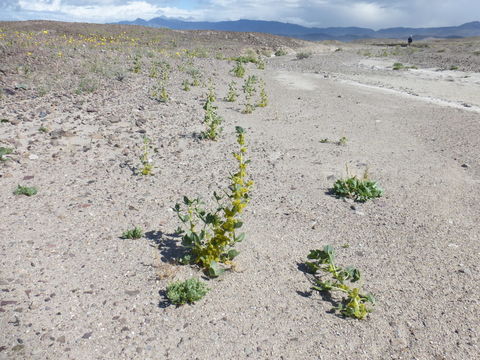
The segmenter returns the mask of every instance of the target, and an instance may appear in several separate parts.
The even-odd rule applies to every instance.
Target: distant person
[[[410,46],[413,41],[413,38],[411,34],[408,38],[408,46]]]

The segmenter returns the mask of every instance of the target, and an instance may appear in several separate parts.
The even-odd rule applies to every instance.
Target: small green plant
[[[297,61],[298,60],[300,60],[308,58],[312,56],[312,52],[306,51],[302,52],[300,52],[296,54]]]
[[[79,81],[79,83],[77,88],[74,92],[78,95],[85,93],[92,93],[96,90],[98,85],[96,80],[92,78],[84,78]]]
[[[11,122],[7,119],[4,118],[0,119],[0,123],[9,123]]]
[[[31,196],[36,195],[38,191],[37,190],[35,187],[30,187],[18,185],[16,189],[13,191],[14,195],[22,195]]]
[[[235,77],[242,78],[244,77],[245,73],[245,68],[243,65],[241,61],[237,61],[235,66],[232,70],[233,73]]]
[[[255,84],[257,83],[257,79],[255,75],[250,75],[245,81],[243,87],[243,91],[245,95],[244,113],[249,114],[253,112],[255,108],[254,104],[252,103],[252,99],[256,91]]]
[[[123,232],[121,238],[126,239],[138,239],[144,236],[143,231],[140,227],[136,227],[134,228]]]
[[[274,55],[278,57],[279,56],[284,56],[288,54],[288,53],[285,49],[281,48],[277,50],[276,50],[274,54]]]
[[[228,86],[229,86],[228,92],[225,98],[226,101],[229,102],[235,102],[238,96],[236,85],[236,83],[235,81],[231,81]]]
[[[260,82],[260,99],[257,105],[257,107],[266,107],[268,104],[268,98],[267,94],[265,90],[265,83],[262,79]]]
[[[405,68],[405,66],[401,63],[397,62],[393,64],[392,69],[395,70],[400,70]]]
[[[264,70],[265,68],[265,63],[263,59],[259,58],[257,61],[257,68],[261,70]]]
[[[203,107],[205,111],[204,118],[204,122],[207,127],[207,129],[201,134],[202,138],[212,140],[216,140],[222,131],[221,125],[223,118],[217,114],[217,107],[214,105],[215,95],[214,91],[209,91],[209,94],[207,95],[207,99]]]
[[[137,54],[136,56],[135,54],[133,61],[133,65],[131,69],[132,72],[136,73],[140,73],[141,71],[142,64],[141,60],[141,56]]]
[[[353,267],[341,268],[335,264],[335,252],[333,246],[327,245],[321,250],[311,250],[308,256],[308,260],[315,260],[305,263],[308,269],[314,276],[312,289],[324,293],[329,293],[335,291],[341,292],[344,296],[341,302],[334,310],[339,311],[343,316],[358,319],[363,319],[372,311],[368,304],[375,305],[375,297],[371,294],[365,294],[361,293],[361,286],[355,287],[349,285],[356,283],[361,280],[361,274],[359,270]],[[331,275],[326,280],[322,274]],[[321,272],[321,274],[316,273]]]
[[[185,91],[190,91],[190,83],[189,81],[185,79],[182,83],[182,89]]]
[[[474,51],[473,54],[477,56],[480,56],[480,50],[476,50],[478,51]]]
[[[42,126],[38,129],[40,131],[38,132],[47,133],[49,132],[49,129],[46,127]]]
[[[163,81],[159,81],[152,89],[151,94],[151,98],[161,103],[167,103],[169,99],[169,95],[166,87]]]
[[[192,278],[182,282],[174,282],[167,285],[166,292],[166,297],[170,300],[172,304],[179,305],[183,305],[187,303],[191,304],[201,299],[206,295],[209,290],[207,286],[202,282],[195,278]]]
[[[346,179],[340,179],[336,181],[333,187],[333,193],[340,197],[350,198],[356,201],[361,202],[365,202],[370,199],[377,198],[382,196],[384,191],[378,185],[375,181],[369,180],[367,171],[364,172],[363,178],[359,179],[358,177],[354,176],[347,177]],[[347,169],[347,175],[348,173],[348,167]]]
[[[348,139],[344,136],[342,136],[337,143],[337,144],[341,146],[345,146],[347,143]]]
[[[460,68],[458,66],[454,65],[453,64],[450,68],[450,70],[455,71],[453,70],[457,70]]]
[[[13,149],[4,147],[0,147],[0,161],[6,161],[8,158],[4,156],[11,154],[13,151]]]
[[[153,172],[153,162],[149,155],[150,141],[151,140],[144,136],[143,141],[143,153],[140,158],[140,159],[142,166],[140,170],[140,174],[143,175],[153,175],[152,170]]]
[[[321,143],[329,143],[329,139],[327,138],[323,138],[325,139],[321,139],[320,142]]]
[[[214,191],[213,196],[217,206],[215,210],[211,211],[204,210],[203,203],[199,198],[191,199],[185,196],[182,201],[187,209],[183,210],[178,202],[173,209],[185,227],[177,229],[177,234],[182,235],[182,243],[190,252],[180,260],[183,263],[199,264],[209,276],[214,277],[221,275],[225,270],[220,264],[230,265],[239,252],[233,248],[236,243],[242,241],[245,237],[244,233],[238,234],[238,230],[242,227],[243,223],[239,218],[249,201],[250,190],[253,185],[253,181],[247,179],[247,166],[249,162],[244,158],[247,151],[245,144],[245,132],[243,128],[236,126],[237,142],[240,147],[239,151],[233,154],[237,162],[238,170],[230,178],[230,185],[225,193],[225,199]]]
[[[212,79],[209,79],[208,90],[207,98],[207,102],[211,102],[212,103],[216,101],[216,98],[215,87]]]

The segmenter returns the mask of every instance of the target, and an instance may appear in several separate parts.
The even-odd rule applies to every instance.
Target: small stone
[[[465,163],[461,165],[461,167],[466,168],[470,168],[470,165],[466,163]]]
[[[129,295],[130,296],[135,296],[139,294],[141,292],[138,290],[125,290],[125,294]]]
[[[89,332],[85,333],[82,337],[84,339],[88,339],[92,336],[93,332],[92,330],[91,332]]]
[[[135,125],[139,127],[141,127],[145,125],[146,123],[146,119],[142,118],[139,118],[135,121]]]
[[[92,107],[89,107],[85,110],[89,113],[93,113],[98,111],[97,109]]]
[[[361,216],[365,216],[365,213],[361,211],[357,210],[356,209],[355,214]]]
[[[66,341],[65,335],[64,337],[63,335],[61,336],[56,339],[57,341],[57,342],[61,343],[65,343]]]
[[[27,157],[31,160],[37,160],[39,158],[38,155],[32,154]]]

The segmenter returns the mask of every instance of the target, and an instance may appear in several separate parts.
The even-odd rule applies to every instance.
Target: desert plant
[[[222,131],[221,124],[223,120],[221,116],[216,113],[217,108],[214,104],[215,96],[214,91],[207,94],[207,99],[203,107],[205,111],[204,118],[204,122],[207,128],[204,132],[201,133],[202,138],[204,138],[212,140],[216,140]]]
[[[182,305],[188,303],[193,303],[199,300],[204,297],[209,290],[207,286],[202,282],[195,278],[192,278],[182,282],[174,282],[167,285],[166,292],[166,296],[173,304],[178,305]]]
[[[460,68],[458,66],[454,65],[453,64],[450,68],[450,70],[455,71],[453,70],[457,70]]]
[[[237,82],[233,81],[231,82],[230,82],[228,86],[229,86],[228,92],[225,98],[226,101],[231,102],[235,102],[238,96],[236,85],[236,83]]]
[[[5,161],[8,159],[4,156],[11,154],[13,151],[13,149],[4,147],[0,147],[0,161]]]
[[[335,182],[332,192],[336,195],[340,197],[350,198],[356,201],[360,202],[364,202],[370,199],[376,198],[382,196],[384,191],[380,188],[376,182],[369,179],[368,173],[366,170],[362,178],[358,178],[357,176],[349,176],[345,179],[340,179]],[[348,173],[348,167],[347,169],[347,175]]]
[[[134,56],[133,61],[133,65],[131,69],[132,72],[136,73],[140,73],[141,71],[142,64],[141,60],[141,56],[137,54],[137,55]]]
[[[276,50],[274,54],[276,56],[284,56],[288,54],[288,53],[285,49],[281,48],[277,50]]]
[[[236,243],[242,241],[245,237],[245,233],[237,234],[238,229],[244,225],[239,218],[249,201],[249,195],[253,182],[247,179],[247,166],[249,162],[244,159],[247,149],[245,145],[245,132],[243,128],[236,126],[237,142],[240,147],[239,151],[233,154],[237,162],[237,171],[230,178],[231,183],[224,199],[215,192],[213,194],[217,207],[212,211],[206,211],[203,206],[203,202],[198,198],[192,200],[185,196],[182,201],[187,209],[183,210],[178,202],[173,209],[184,226],[177,229],[177,233],[182,235],[182,244],[190,251],[180,260],[184,263],[197,264],[206,270],[207,274],[212,277],[218,276],[226,270],[219,263],[231,266],[231,261],[240,253],[233,248]]]
[[[337,145],[344,146],[347,144],[348,139],[344,136],[342,136],[337,143]]]
[[[311,250],[308,256],[308,260],[315,260],[305,263],[308,269],[314,276],[312,289],[321,292],[329,293],[333,291],[338,291],[344,294],[341,303],[333,309],[338,311],[344,316],[359,319],[363,319],[372,311],[367,304],[375,305],[375,297],[371,294],[365,294],[361,293],[361,287],[350,287],[349,283],[353,284],[361,280],[361,274],[359,270],[353,267],[341,268],[335,264],[335,252],[333,246],[327,245],[321,250]],[[316,274],[319,272],[330,275],[331,279],[324,279],[323,275]]]
[[[152,174],[153,168],[153,162],[149,154],[150,141],[151,140],[144,136],[143,141],[143,152],[140,158],[140,159],[142,166],[140,169],[140,174],[143,175],[154,175]]]
[[[267,94],[265,90],[265,83],[262,79],[260,82],[260,99],[257,105],[259,107],[266,107],[268,103],[268,98]]]
[[[237,61],[235,66],[232,70],[233,75],[239,78],[243,78],[243,77],[245,74],[245,68],[242,63],[241,61]]]
[[[255,85],[257,81],[257,79],[254,75],[250,75],[245,81],[243,87],[243,91],[245,95],[245,102],[244,107],[245,105],[243,112],[248,114],[253,112],[255,108],[254,104],[252,102],[253,95],[255,94],[256,90]]]
[[[300,52],[296,54],[297,61],[298,60],[300,60],[308,58],[312,56],[312,52],[306,51],[302,51],[304,52]]]
[[[159,81],[152,89],[151,94],[151,98],[161,103],[165,103],[168,102],[169,98],[168,92],[165,84],[163,81]]]
[[[185,91],[190,91],[190,83],[189,81],[185,79],[182,83],[182,89]]]
[[[38,132],[47,133],[49,132],[49,129],[47,127],[43,126],[41,126],[38,130],[40,131]]]
[[[18,185],[16,189],[13,191],[14,195],[22,195],[31,196],[36,195],[38,191],[37,190],[35,187],[30,187]]]
[[[397,62],[393,64],[392,69],[395,70],[400,70],[405,68],[405,66],[401,63]]]
[[[140,227],[135,227],[132,229],[130,229],[123,232],[121,238],[126,239],[138,239],[144,236],[143,231]]]

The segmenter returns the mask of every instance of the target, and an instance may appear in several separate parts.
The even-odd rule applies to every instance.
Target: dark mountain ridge
[[[177,30],[210,30],[225,31],[248,32],[257,32],[290,37],[313,41],[326,40],[334,40],[349,41],[361,39],[384,38],[406,38],[411,35],[417,40],[425,38],[459,38],[475,36],[480,36],[480,21],[471,22],[458,26],[423,28],[414,28],[400,27],[381,29],[376,31],[371,29],[358,27],[346,27],[310,28],[295,24],[273,21],[251,20],[242,19],[234,21],[204,22],[185,21],[177,19],[162,17],[158,17],[150,20],[138,19],[131,21],[121,21],[116,24],[139,25],[153,27],[159,27]]]

